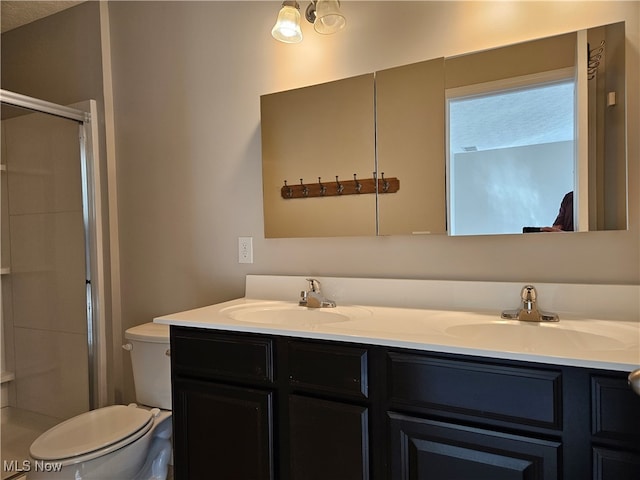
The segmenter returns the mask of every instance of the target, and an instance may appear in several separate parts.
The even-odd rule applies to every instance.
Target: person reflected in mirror
[[[540,231],[547,232],[553,232],[574,231],[574,226],[573,221],[574,217],[573,204],[573,190],[564,196],[561,202],[558,215],[553,223],[552,227],[542,227]]]

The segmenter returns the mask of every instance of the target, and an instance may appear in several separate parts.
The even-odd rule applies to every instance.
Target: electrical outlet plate
[[[252,237],[238,237],[238,263],[253,263],[253,258]]]

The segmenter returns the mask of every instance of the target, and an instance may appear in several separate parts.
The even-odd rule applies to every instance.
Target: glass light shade
[[[298,8],[290,5],[285,5],[283,4],[271,33],[276,40],[286,43],[298,43],[302,41],[302,34],[300,26],[300,14]]]
[[[344,28],[346,24],[346,20],[340,9],[340,2],[337,0],[318,0],[316,4],[316,19],[314,23],[314,27],[315,31],[321,34],[332,34]]]

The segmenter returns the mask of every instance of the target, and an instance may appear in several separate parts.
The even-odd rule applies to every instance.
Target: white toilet
[[[124,335],[128,342],[123,348],[131,351],[137,401],[148,408],[133,404],[108,406],[84,413],[65,421],[43,433],[30,447],[31,462],[27,480],[166,480],[168,463],[171,458],[171,399],[169,343],[169,326],[147,323],[127,330]]]

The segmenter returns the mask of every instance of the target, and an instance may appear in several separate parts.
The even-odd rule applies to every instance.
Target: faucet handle
[[[308,299],[308,292],[304,290],[303,289],[300,293],[300,297],[299,304],[301,306],[306,306]]]
[[[525,285],[522,290],[521,293],[521,297],[524,302],[535,302],[537,298],[537,293],[535,287],[532,285]]]
[[[320,292],[320,282],[316,279],[312,278],[308,278],[306,279],[309,283],[309,285],[310,291],[315,292]]]

